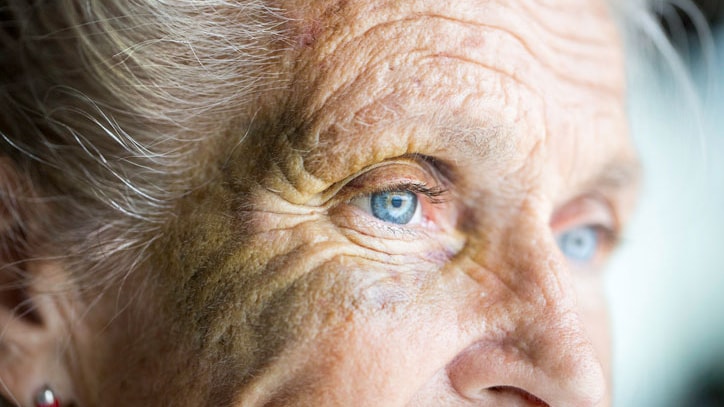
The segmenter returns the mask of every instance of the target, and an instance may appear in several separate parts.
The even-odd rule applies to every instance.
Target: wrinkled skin
[[[602,295],[601,268],[629,214],[635,190],[636,160],[626,132],[621,48],[606,4],[601,1],[374,1],[286,1],[293,41],[286,45],[279,73],[291,86],[261,94],[244,144],[221,146],[208,162],[219,162],[204,187],[178,203],[178,219],[170,224],[146,270],[94,306],[75,338],[88,353],[78,356],[68,385],[80,405],[509,406],[608,406],[610,377],[606,305]],[[371,195],[386,190],[415,192],[420,208],[415,220],[403,226],[377,218],[364,203]],[[582,262],[561,251],[558,237],[590,225],[599,237],[595,255]],[[118,313],[118,303],[130,303]]]

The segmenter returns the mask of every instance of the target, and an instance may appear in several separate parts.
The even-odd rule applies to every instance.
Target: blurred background
[[[671,1],[657,6],[657,18],[682,61],[689,77],[688,81],[671,61],[659,54],[632,69],[630,80],[630,111],[632,132],[641,154],[646,175],[637,215],[627,231],[620,251],[613,260],[608,277],[608,289],[611,301],[614,344],[614,405],[618,407],[674,406],[697,407],[724,406],[724,0],[694,1],[708,21],[709,32],[701,26],[702,21],[685,9],[692,3]],[[634,60],[641,61],[641,53],[655,54],[638,40],[639,45],[629,50]]]

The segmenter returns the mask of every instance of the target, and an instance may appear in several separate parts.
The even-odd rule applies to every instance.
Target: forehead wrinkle
[[[562,69],[569,64],[551,63],[550,60],[561,56],[578,59],[584,61],[595,56],[597,60],[612,60],[610,42],[606,43],[602,40],[594,42],[591,40],[578,37],[562,37],[558,39],[566,39],[567,47],[557,46],[560,41],[553,40],[558,36],[557,32],[546,29],[544,33],[528,34],[530,30],[518,30],[516,26],[512,29],[503,25],[451,17],[439,14],[424,14],[420,16],[438,18],[453,23],[468,25],[473,29],[484,30],[480,35],[483,43],[486,36],[501,33],[516,42],[526,54],[563,82],[567,82],[584,87],[592,87],[607,93],[619,94],[621,90],[618,86],[614,89],[604,84],[612,81],[602,81],[598,78],[580,78],[568,71]],[[516,24],[534,25],[540,27],[539,18],[532,18]],[[520,80],[521,78],[513,73],[499,68],[494,69],[499,72]],[[471,57],[457,57],[468,62],[476,62]],[[544,41],[539,40],[540,36],[536,34],[551,36]],[[516,13],[509,16],[514,19],[523,18]],[[596,48],[595,53],[590,50]],[[518,20],[513,20],[514,24]]]
[[[313,50],[308,59],[319,63],[328,64],[330,59],[343,60],[347,62],[336,68],[343,69],[348,72],[357,70],[349,66],[350,56],[360,52],[359,50],[369,48],[365,46],[373,32],[380,29],[386,29],[402,23],[419,21],[427,17],[435,17],[458,23],[471,24],[476,28],[487,27],[498,32],[505,33],[516,41],[539,64],[551,73],[559,77],[563,83],[576,84],[580,86],[601,88],[603,90],[616,93],[620,92],[622,81],[601,80],[600,75],[605,73],[600,72],[593,78],[588,68],[569,72],[560,71],[568,66],[577,64],[557,63],[553,64],[548,61],[553,55],[557,58],[566,55],[564,53],[547,50],[534,52],[532,48],[546,48],[549,41],[539,41],[537,33],[534,39],[526,39],[522,33],[529,33],[529,29],[523,30],[519,28],[523,25],[529,27],[539,19],[517,16],[521,13],[500,12],[500,8],[509,8],[496,3],[494,7],[475,7],[479,14],[480,9],[499,10],[492,16],[480,15],[480,21],[465,20],[462,16],[449,16],[427,11],[392,9],[384,9],[390,13],[397,13],[391,16],[385,14],[385,19],[367,17],[361,21],[372,20],[370,24],[360,27],[361,23],[354,21],[349,28],[345,27],[346,35],[333,30],[321,39],[318,47]],[[612,49],[609,45],[596,52],[586,54],[587,58],[583,58],[579,55],[568,55],[569,59],[574,57],[578,62],[592,59],[599,60],[604,59],[611,61],[610,55],[603,51]],[[514,29],[491,24],[491,18],[496,16],[503,21],[510,21]],[[579,44],[584,40],[578,37],[569,41],[589,49],[588,44]],[[365,51],[376,53],[389,47],[377,46]],[[401,12],[414,13],[414,17],[397,17]],[[316,99],[322,103],[327,98],[323,95],[317,95]],[[483,43],[488,35],[483,35],[476,33]],[[541,34],[549,36],[555,36],[555,32],[550,31]],[[316,71],[317,66],[313,63],[307,64],[307,68],[311,67]],[[483,46],[473,47],[467,46],[466,52],[474,48],[487,48]],[[386,39],[385,43],[389,44],[389,36],[382,36]],[[467,58],[473,60],[472,55],[468,55]],[[496,57],[494,61],[498,61],[502,58]],[[610,73],[617,70],[605,70]],[[416,33],[425,32],[417,29]],[[507,68],[509,74],[514,72]],[[458,41],[457,49],[462,41]],[[324,73],[330,73],[325,68]],[[526,21],[519,21],[523,17]],[[372,39],[379,38],[373,35]],[[455,30],[455,35],[460,34]],[[313,77],[318,74],[312,73]],[[320,89],[319,85],[314,87]],[[496,54],[500,52],[492,52]]]
[[[595,30],[581,30],[581,27],[589,27],[588,22],[592,16],[598,21],[610,18],[611,12],[608,2],[604,1],[589,1],[571,0],[567,2],[559,0],[551,1],[527,0],[518,2],[520,8],[530,15],[540,16],[533,23],[544,30],[555,34],[558,39],[565,40],[574,38],[585,38],[590,45],[597,44],[604,44],[608,41],[603,39],[606,34]],[[570,18],[565,15],[576,14],[579,18],[575,21],[579,23],[572,29]],[[565,24],[555,24],[555,22],[565,22]]]
[[[377,73],[385,67],[387,61],[377,61],[373,67],[366,69],[335,89],[297,134],[305,140],[297,140],[296,145],[304,144],[310,153],[305,155],[304,166],[307,171],[312,170],[316,163],[327,165],[335,160],[344,165],[349,165],[351,156],[361,150],[350,148],[349,140],[354,140],[353,145],[362,145],[368,142],[372,145],[371,151],[395,144],[386,158],[414,152],[410,148],[419,141],[429,145],[444,142],[450,144],[463,155],[470,155],[471,151],[487,157],[489,150],[497,151],[499,157],[508,156],[503,151],[512,151],[510,145],[514,137],[513,125],[504,123],[518,121],[502,112],[518,105],[520,90],[515,93],[518,97],[514,101],[507,100],[511,95],[490,84],[486,85],[484,90],[468,88],[464,95],[458,94],[463,100],[438,110],[434,114],[416,113],[421,107],[428,106],[431,102],[408,97],[413,93],[421,91],[403,80],[396,82],[397,86],[387,86]],[[436,65],[427,61],[448,59],[491,72],[486,78],[497,83],[512,81],[532,97],[543,99],[542,95],[529,86],[490,67],[484,67],[477,63],[441,55],[426,55],[413,60],[412,69],[419,69],[425,65]],[[502,106],[478,106],[474,112],[469,111],[461,115],[453,111],[463,106],[476,105],[477,99],[489,101],[504,96]],[[451,78],[446,75],[437,75],[423,87],[426,92],[431,83],[444,82],[454,79],[459,84],[458,76],[470,77],[469,73],[459,71]],[[429,127],[413,134],[403,128],[418,125],[423,122],[427,123]],[[361,92],[355,92],[355,88],[370,91],[374,96],[360,101]],[[435,88],[435,97],[447,96],[443,86]],[[440,136],[440,140],[430,141],[430,134]],[[370,88],[370,79],[379,87]],[[339,106],[348,106],[346,110],[340,110]],[[393,58],[410,56],[398,54]],[[430,72],[419,77],[426,78]]]

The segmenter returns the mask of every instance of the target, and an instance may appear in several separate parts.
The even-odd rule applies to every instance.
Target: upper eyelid
[[[424,194],[432,204],[437,204],[446,202],[445,195],[449,189],[442,185],[427,186],[425,183],[407,182],[394,183],[384,186],[380,189],[376,189],[372,186],[372,192],[368,195],[379,192],[409,191],[418,194]]]
[[[616,208],[608,197],[602,194],[594,192],[580,195],[568,201],[566,204],[556,210],[551,219],[550,225],[553,230],[564,231],[585,224],[591,224],[604,226],[615,233],[619,233],[621,229],[620,220]],[[578,221],[583,218],[585,221]]]
[[[392,161],[390,162],[382,162],[376,163],[354,174],[352,174],[342,180],[336,182],[319,194],[318,201],[320,201],[319,206],[332,206],[338,202],[332,202],[337,195],[342,190],[353,181],[378,168],[388,165],[394,165],[396,161]]]
[[[334,184],[322,192],[315,201],[309,203],[329,208],[344,201],[348,201],[357,196],[369,195],[376,192],[396,190],[396,188],[406,185],[414,192],[420,192],[432,198],[439,196],[448,191],[448,185],[438,167],[433,163],[434,158],[418,154],[411,154],[374,164]],[[406,180],[400,178],[381,183],[377,186],[371,185],[362,187],[355,193],[350,193],[346,197],[340,196],[340,192],[353,185],[358,180],[362,179],[380,168],[397,165],[416,167],[424,175],[423,179],[415,180],[412,176]]]

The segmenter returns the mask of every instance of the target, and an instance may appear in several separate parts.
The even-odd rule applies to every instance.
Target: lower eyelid
[[[376,218],[370,214],[362,212],[358,207],[344,205],[346,207],[341,207],[332,214],[339,226],[353,233],[373,239],[385,239],[409,241],[417,241],[429,237],[424,231],[418,228],[386,222]]]
[[[363,216],[356,207],[343,206],[337,209],[332,215],[341,233],[352,243],[363,248],[365,251],[370,250],[381,255],[409,256],[404,265],[411,266],[410,259],[415,259],[424,264],[434,265],[436,270],[451,259],[455,254],[459,252],[464,243],[460,236],[456,234],[438,233],[420,228],[400,226],[380,221],[370,216]]]

